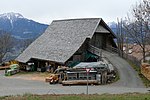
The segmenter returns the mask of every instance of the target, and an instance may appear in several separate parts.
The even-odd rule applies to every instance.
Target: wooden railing
[[[92,45],[89,45],[88,50],[90,52],[98,56],[101,56],[102,54],[102,49],[100,49]]]
[[[118,48],[115,48],[111,46],[107,46],[106,49],[106,50],[111,52],[118,53],[119,52]]]
[[[89,45],[88,50],[89,51],[92,53],[97,55],[100,56],[102,52],[102,49],[96,47],[92,45]],[[118,53],[119,52],[118,48],[110,47],[112,46],[108,46],[104,49],[110,52]]]

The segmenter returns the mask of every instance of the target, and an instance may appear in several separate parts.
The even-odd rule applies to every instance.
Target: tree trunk
[[[3,58],[0,53],[0,63],[2,63],[2,58]]]
[[[145,45],[143,48],[143,62],[146,62],[146,60],[145,57],[146,59],[145,52],[146,54],[145,49]]]

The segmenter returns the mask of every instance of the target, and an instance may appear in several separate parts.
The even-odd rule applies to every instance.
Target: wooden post
[[[87,72],[87,96],[88,94],[88,78],[89,74],[88,76],[89,72]]]

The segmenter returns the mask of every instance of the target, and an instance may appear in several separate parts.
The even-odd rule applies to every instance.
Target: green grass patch
[[[100,95],[96,94],[92,95],[86,95],[82,94],[76,95],[38,95],[26,94],[22,96],[15,96],[1,97],[0,100],[150,100],[150,93],[145,94],[133,93],[131,94],[104,94]]]
[[[135,69],[135,72],[136,70],[138,74],[146,87],[150,87],[150,82],[142,73],[141,75],[141,70],[139,66],[137,66],[130,61],[127,62]]]
[[[115,76],[116,76],[112,83],[115,82],[116,82],[120,79],[118,71],[116,69]]]

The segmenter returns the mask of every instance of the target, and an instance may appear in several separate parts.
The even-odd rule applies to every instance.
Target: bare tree
[[[3,59],[7,52],[11,52],[10,51],[13,46],[12,43],[13,45],[13,39],[9,33],[4,32],[0,34],[0,63],[2,63]]]
[[[123,50],[124,40],[125,36],[123,31],[123,27],[122,24],[123,26],[122,22],[122,18],[120,22],[118,18],[117,20],[118,22],[116,28],[117,26],[117,42],[119,51],[119,55],[123,57]]]
[[[143,62],[145,62],[146,46],[148,43],[150,36],[150,1],[148,0],[144,0],[138,4],[134,7],[133,8],[132,15],[130,18],[129,15],[126,19],[126,24],[125,22],[124,26],[127,32],[134,42],[138,44],[142,48],[143,58]]]

